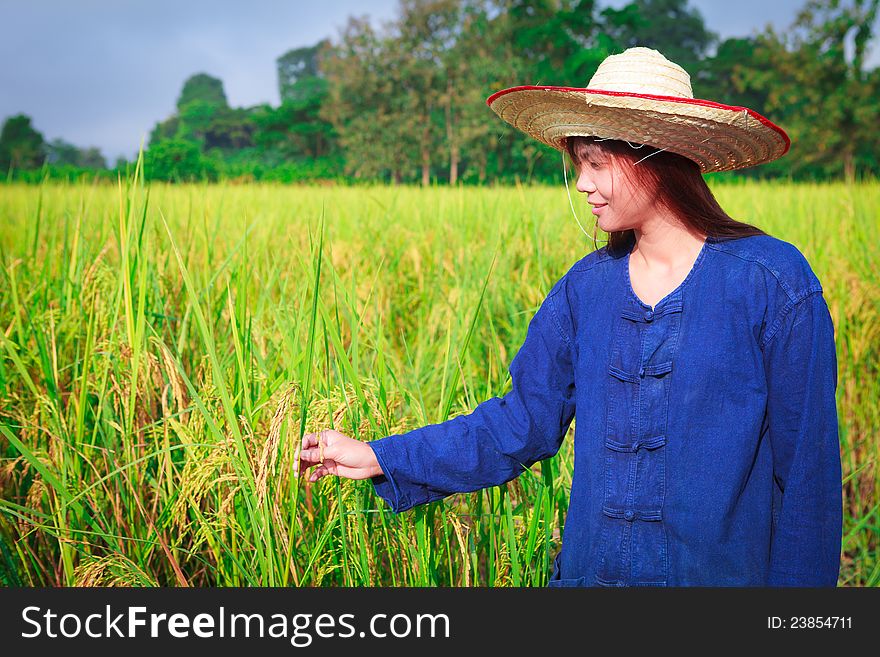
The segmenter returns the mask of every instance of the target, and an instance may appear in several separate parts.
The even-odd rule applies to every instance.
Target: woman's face
[[[633,188],[612,157],[607,156],[601,159],[586,157],[579,168],[576,189],[587,196],[588,203],[593,207],[593,214],[597,216],[599,227],[607,233],[639,228],[650,214],[652,204],[644,189]]]

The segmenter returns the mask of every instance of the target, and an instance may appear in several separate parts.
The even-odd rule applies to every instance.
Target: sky
[[[133,0],[0,0],[0,79],[0,121],[17,113],[27,114],[48,142],[58,137],[79,147],[99,147],[111,166],[119,156],[132,159],[154,125],[172,114],[184,80],[201,71],[222,79],[230,106],[247,107],[262,103],[279,104],[275,59],[290,49],[313,45],[323,38],[337,38],[349,15],[368,15],[375,25],[394,18],[398,0],[247,0],[156,0],[137,2]],[[790,24],[805,0],[691,0],[690,5],[699,10],[708,28],[723,37],[752,35],[769,23],[780,30]],[[875,47],[869,55],[868,66],[880,66],[880,48]],[[629,0],[600,0],[600,6],[623,7]]]

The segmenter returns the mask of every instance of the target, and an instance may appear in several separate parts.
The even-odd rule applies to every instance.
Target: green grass
[[[544,585],[567,507],[573,464],[572,442],[507,486],[456,496],[396,516],[373,493],[371,483],[328,477],[313,485],[291,479],[294,452],[302,432],[332,427],[365,441],[468,412],[482,400],[505,391],[508,364],[525,336],[528,320],[555,280],[593,247],[571,216],[564,187],[464,188],[145,185],[139,178],[117,185],[6,185],[0,198],[0,493],[0,584],[31,586],[85,585],[292,586],[339,585]],[[841,585],[880,585],[880,485],[877,474],[880,325],[880,185],[749,183],[714,187],[729,213],[800,247],[822,281],[838,332],[840,421],[846,509]],[[584,211],[580,221],[591,230],[592,218]]]

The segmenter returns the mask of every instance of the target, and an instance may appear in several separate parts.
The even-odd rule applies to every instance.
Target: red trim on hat
[[[754,118],[768,127],[778,132],[785,140],[785,150],[783,154],[788,152],[790,145],[790,139],[784,130],[765,117],[750,108],[728,105],[706,100],[675,97],[660,95],[635,93],[556,86],[533,86],[527,85],[505,89],[492,94],[486,101],[487,105],[491,107],[492,102],[503,95],[513,92],[528,90],[544,90],[566,92],[577,92],[607,96],[621,96],[705,106],[739,112],[745,110]]]

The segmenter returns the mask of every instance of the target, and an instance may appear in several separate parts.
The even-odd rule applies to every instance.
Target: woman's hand
[[[384,474],[371,447],[366,443],[349,437],[331,428],[315,433],[306,433],[303,437],[299,463],[295,467],[295,474],[298,475],[300,471],[312,467],[316,468],[308,476],[308,481],[313,482],[328,474],[354,479],[365,479]]]

